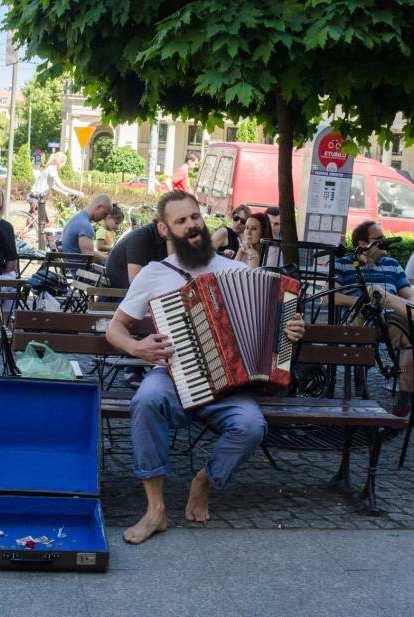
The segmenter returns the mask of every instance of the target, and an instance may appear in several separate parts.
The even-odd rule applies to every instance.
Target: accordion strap
[[[175,271],[180,275],[188,282],[190,282],[193,278],[190,273],[187,272],[175,266],[168,262],[163,260],[160,263],[165,266]]]

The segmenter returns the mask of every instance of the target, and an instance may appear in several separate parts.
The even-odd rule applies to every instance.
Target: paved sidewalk
[[[414,591],[412,585],[412,572],[414,568],[414,534],[404,531],[338,531],[216,530],[174,529],[153,539],[140,547],[124,545],[118,528],[108,528],[111,550],[110,571],[105,574],[70,574],[2,573],[0,579],[0,617],[280,617],[411,617],[414,613]]]

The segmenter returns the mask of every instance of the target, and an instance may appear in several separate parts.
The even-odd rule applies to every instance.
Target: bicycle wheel
[[[390,340],[379,339],[375,349],[375,355],[378,368],[385,379],[393,381],[393,388],[395,391],[400,372],[399,363],[399,359],[402,346],[410,346],[410,335],[408,325],[404,319],[393,313],[386,313],[384,317],[389,332]],[[364,325],[374,326],[375,325],[372,321]]]
[[[8,218],[9,221],[12,225],[16,236],[30,245],[37,248],[38,238],[38,227],[36,218],[32,216],[29,212],[21,210],[16,210],[11,212]]]

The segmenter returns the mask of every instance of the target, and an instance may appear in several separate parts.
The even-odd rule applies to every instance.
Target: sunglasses
[[[236,215],[235,214],[232,218],[233,221],[235,222],[239,222],[243,225],[245,225],[247,220],[248,219],[241,218],[240,216]]]

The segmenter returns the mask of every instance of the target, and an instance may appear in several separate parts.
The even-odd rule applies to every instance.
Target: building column
[[[205,152],[209,144],[210,139],[210,135],[208,131],[205,129],[203,130],[201,147],[200,158],[200,162],[204,161]]]
[[[167,134],[165,153],[164,170],[163,170],[166,175],[171,176],[173,175],[174,169],[175,142],[176,127],[174,123],[168,123]]]
[[[382,164],[386,165],[387,166],[391,166],[392,160],[392,147],[391,145],[387,148],[383,147],[383,150],[381,160]]]

